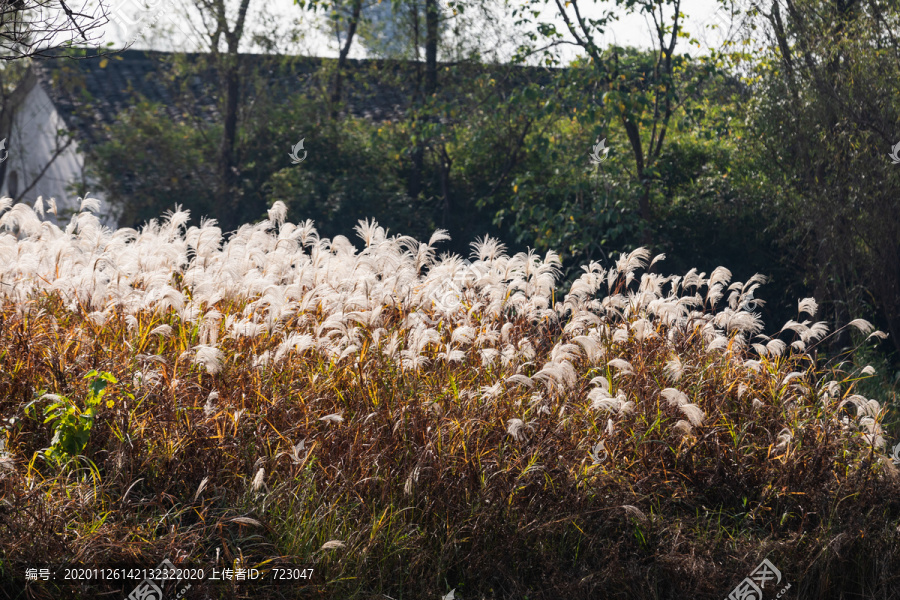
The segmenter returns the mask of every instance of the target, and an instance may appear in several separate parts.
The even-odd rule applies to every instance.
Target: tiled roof
[[[112,124],[120,112],[133,104],[138,97],[163,104],[173,120],[180,117],[167,77],[174,54],[162,52],[127,50],[101,58],[94,56],[78,59],[58,58],[34,61],[34,72],[69,127],[75,131],[80,142],[95,143],[105,138],[103,126]],[[354,115],[378,120],[396,117],[406,109],[414,97],[416,73],[424,71],[424,65],[411,62],[375,60],[349,60],[343,88],[348,111]],[[259,92],[286,98],[328,87],[329,81],[319,81],[322,64],[336,60],[311,57],[288,57],[245,53],[241,58],[243,68],[264,83]],[[523,79],[548,79],[549,71],[542,68],[468,65],[459,65],[448,71],[441,64],[441,78],[464,82],[486,72],[496,73],[507,89]],[[220,88],[211,72],[206,76],[194,76],[187,84],[196,103],[193,108],[210,119],[217,113],[215,96]],[[193,62],[206,57],[198,54],[177,55]],[[386,74],[393,83],[384,83]]]

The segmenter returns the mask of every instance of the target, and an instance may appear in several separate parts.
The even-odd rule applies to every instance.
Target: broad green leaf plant
[[[83,407],[68,397],[54,394],[43,394],[39,399],[48,399],[52,401],[44,410],[44,423],[55,423],[55,431],[50,446],[43,451],[44,457],[49,461],[61,465],[82,454],[86,446],[99,409],[103,403],[108,384],[118,382],[111,373],[92,370],[83,377],[91,380],[88,386],[88,393]],[[107,407],[111,408],[114,404],[112,399],[106,401]]]

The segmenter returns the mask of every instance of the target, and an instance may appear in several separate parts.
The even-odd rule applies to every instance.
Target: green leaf
[[[102,396],[106,387],[108,383],[106,380],[97,378],[89,384],[89,389],[92,396]]]

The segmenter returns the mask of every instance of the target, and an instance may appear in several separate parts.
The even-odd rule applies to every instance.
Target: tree
[[[900,49],[896,34],[900,20],[900,8],[896,3],[879,0],[769,0],[749,6],[765,34],[766,59],[758,64],[757,102],[752,113],[754,128],[768,158],[767,170],[777,175],[792,189],[791,201],[778,204],[776,209],[796,227],[797,260],[811,286],[840,323],[867,307],[877,312],[890,332],[896,348],[900,350],[900,208],[895,200],[900,186],[900,167],[888,156],[900,138]]]
[[[235,146],[238,124],[238,114],[241,90],[239,54],[241,40],[244,34],[245,23],[251,0],[240,0],[237,9],[233,24],[230,24],[225,0],[196,0],[207,36],[208,47],[218,71],[224,93],[222,100],[222,131],[219,149],[219,173],[221,197],[232,204],[232,213],[238,212],[235,204],[241,200],[236,192],[236,184],[239,172],[236,166]]]
[[[252,129],[258,125],[256,118],[269,119],[273,105],[284,101],[283,77],[270,77],[286,60],[276,53],[282,42],[273,28],[264,7],[247,0],[196,0],[182,16],[206,52],[195,54],[172,54],[162,59],[156,75],[166,82],[170,115],[161,107],[144,102],[132,107],[119,118],[130,126],[112,128],[109,143],[98,151],[102,161],[98,168],[108,194],[123,206],[123,224],[130,225],[171,206],[173,195],[198,215],[214,216],[226,229],[258,217],[266,209],[261,190],[276,151],[268,134],[261,132],[265,150],[257,148]],[[244,53],[255,45],[274,54],[264,60]],[[164,24],[153,22],[153,35],[165,36]],[[128,152],[128,148],[154,148],[153,152]],[[286,140],[281,149],[281,162],[285,161]]]
[[[633,177],[639,188],[638,211],[645,224],[644,243],[651,239],[649,226],[655,224],[651,198],[654,182],[659,177],[658,164],[669,130],[670,120],[683,103],[686,89],[698,83],[675,75],[686,70],[689,57],[674,54],[678,39],[687,35],[682,29],[681,0],[616,0],[614,9],[607,10],[597,19],[585,15],[583,0],[553,0],[554,12],[565,24],[565,31],[559,31],[553,22],[537,20],[540,15],[539,5],[548,4],[551,0],[525,0],[516,13],[519,25],[536,27],[529,34],[530,42],[519,48],[516,58],[521,62],[538,55],[548,64],[558,64],[554,50],[561,46],[574,46],[584,51],[602,88],[602,102],[614,111],[626,133],[634,163]],[[620,15],[635,12],[644,15],[652,24],[651,37],[652,53],[631,53],[614,46],[605,52],[596,41]],[[704,71],[693,71],[702,76]]]
[[[102,28],[108,21],[109,7],[106,1],[81,0],[76,4],[62,0],[13,0],[0,2],[0,60],[7,61],[30,57],[44,57],[55,58],[60,56],[58,48],[67,46],[100,44]]]
[[[349,55],[359,27],[363,19],[364,0],[351,0],[347,2],[340,0],[332,2],[328,0],[295,0],[296,4],[302,8],[315,12],[319,7],[328,12],[328,26],[332,31],[337,39],[340,46],[338,60],[333,74],[329,100],[330,107],[329,112],[332,119],[337,119],[339,112],[339,108],[342,98],[343,81]]]

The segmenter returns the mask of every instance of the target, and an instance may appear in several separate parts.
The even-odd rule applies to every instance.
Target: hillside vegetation
[[[189,227],[189,213],[178,210],[139,229],[101,229],[89,199],[64,230],[42,218],[44,206],[0,205],[0,399],[6,438],[0,473],[0,574],[13,598],[27,586],[32,598],[85,597],[135,587],[121,582],[25,582],[25,567],[63,563],[154,567],[164,559],[207,568],[240,565],[264,571],[287,564],[315,569],[312,577],[286,585],[263,582],[195,583],[187,597],[214,597],[439,598],[455,589],[456,598],[723,598],[765,557],[779,568],[793,598],[897,598],[900,484],[882,425],[887,411],[856,388],[874,370],[817,358],[817,347],[830,333],[811,297],[800,301],[796,318],[765,335],[754,294],[764,277],[733,283],[728,269],[663,276],[664,260],[640,248],[607,264],[589,263],[563,298],[555,291],[560,260],[554,252],[508,254],[497,239],[477,240],[468,259],[437,253],[445,233],[437,230],[427,243],[361,221],[355,244],[345,237],[320,238],[311,221],[292,225],[278,202],[265,220],[225,235],[213,220]],[[860,346],[886,336],[859,318],[847,326]]]

